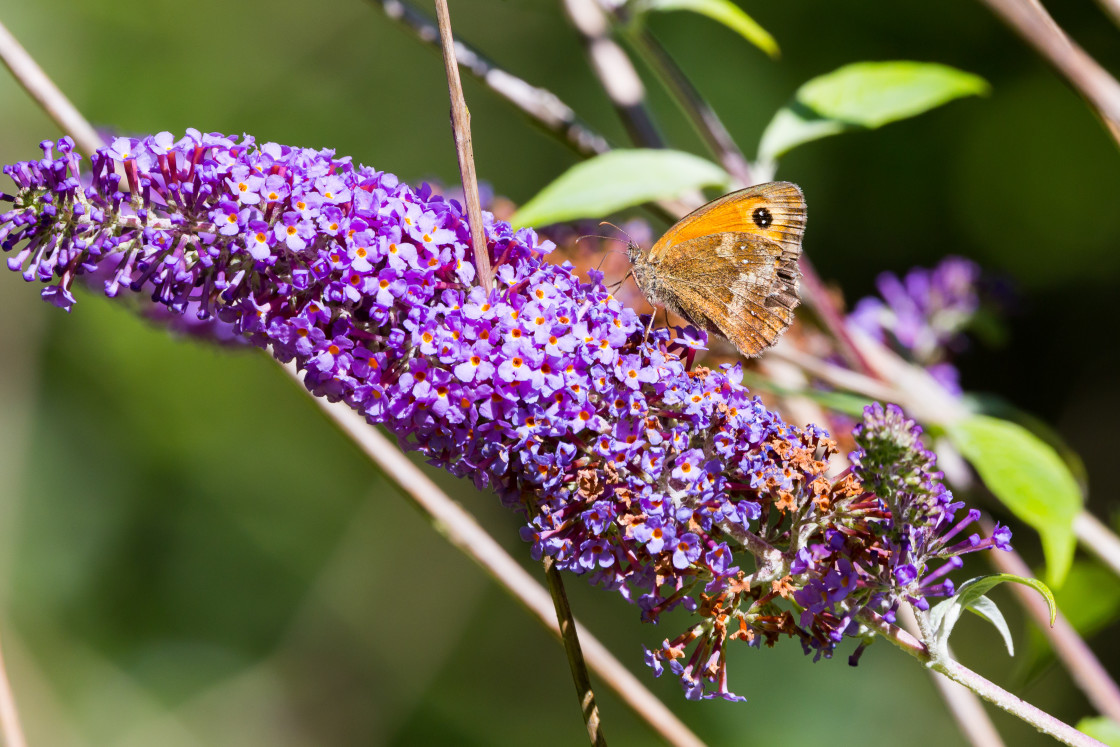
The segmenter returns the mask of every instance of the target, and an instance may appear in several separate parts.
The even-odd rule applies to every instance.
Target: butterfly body
[[[744,355],[755,356],[774,343],[793,320],[793,309],[799,304],[799,273],[797,265],[805,223],[805,202],[799,187],[787,182],[775,182],[755,186],[726,195],[702,207],[677,222],[647,253],[632,243],[627,250],[638,286],[652,303],[661,304],[698,327],[732,341]]]

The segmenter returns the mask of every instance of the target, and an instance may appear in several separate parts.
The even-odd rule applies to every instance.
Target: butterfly
[[[627,252],[637,284],[651,303],[665,306],[695,326],[731,341],[744,356],[754,357],[772,345],[793,320],[793,310],[800,303],[798,262],[806,219],[806,204],[799,186],[786,182],[768,182],[731,193],[705,204],[676,223],[646,252],[630,241]]]

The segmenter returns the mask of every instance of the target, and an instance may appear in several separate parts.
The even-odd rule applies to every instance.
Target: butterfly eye
[[[773,222],[773,217],[770,211],[764,207],[757,207],[752,214],[752,218],[755,224],[760,228],[765,229],[771,226]]]

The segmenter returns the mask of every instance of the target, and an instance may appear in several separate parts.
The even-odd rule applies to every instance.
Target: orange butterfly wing
[[[649,252],[649,260],[656,262],[668,254],[673,247],[699,237],[728,232],[747,232],[761,237],[799,254],[806,221],[806,205],[800,187],[788,182],[770,182],[730,193],[699,208],[683,218],[661,237]]]

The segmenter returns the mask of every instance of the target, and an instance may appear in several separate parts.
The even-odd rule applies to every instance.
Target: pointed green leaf
[[[985,575],[973,578],[961,584],[955,596],[963,605],[968,606],[999,584],[1007,582],[1019,583],[1034,589],[1046,599],[1050,613],[1050,621],[1053,626],[1057,610],[1053,594],[1045,583],[1037,579],[1019,576],[1013,574],[1000,573]]]
[[[1066,464],[1083,492],[1088,484],[1087,471],[1083,461],[1077,453],[1055,429],[1038,417],[1014,405],[998,395],[990,393],[966,393],[963,398],[966,406],[969,410],[1018,423],[1052,447]]]
[[[904,61],[853,63],[808,81],[799,88],[791,102],[777,112],[763,134],[759,148],[759,161],[769,163],[800,144],[852,129],[875,129],[888,123],[917,115],[958,98],[988,93],[988,83],[978,76],[939,64]]]
[[[1072,562],[1075,540],[1072,528],[1073,520],[1081,509],[1081,495],[1077,484],[1066,465],[1050,446],[1021,426],[1004,420],[982,415],[975,415],[948,426],[948,435],[955,446],[972,465],[993,494],[1018,517],[1039,533],[1047,563],[1047,577],[1052,586],[1060,586]]]
[[[1105,716],[1083,718],[1077,723],[1076,728],[1085,734],[1111,747],[1120,747],[1120,724]]]
[[[954,596],[940,603],[930,610],[930,621],[934,629],[936,638],[934,645],[942,649],[946,648],[950,636],[963,610],[968,609],[994,625],[1002,636],[1010,654],[1014,656],[1014,648],[1009,629],[999,609],[985,594],[990,590],[1003,582],[1013,582],[1023,584],[1035,589],[1047,600],[1051,615],[1051,625],[1056,617],[1056,608],[1052,592],[1039,580],[1000,573],[982,576],[971,579],[962,584]]]
[[[776,58],[779,54],[778,44],[772,36],[731,0],[645,0],[638,5],[639,12],[654,11],[675,11],[680,10],[689,11],[703,15],[725,26],[736,33],[771,57]]]
[[[672,198],[686,191],[708,186],[726,188],[730,181],[729,175],[718,165],[686,152],[663,149],[613,150],[573,166],[520,208],[510,222],[516,227],[546,225],[567,220],[604,217],[619,210],[654,200]]]
[[[1002,636],[1009,655],[1013,657],[1015,653],[1013,640],[1005,619],[995,603],[986,596],[981,596],[967,606],[967,609],[993,625]]]

